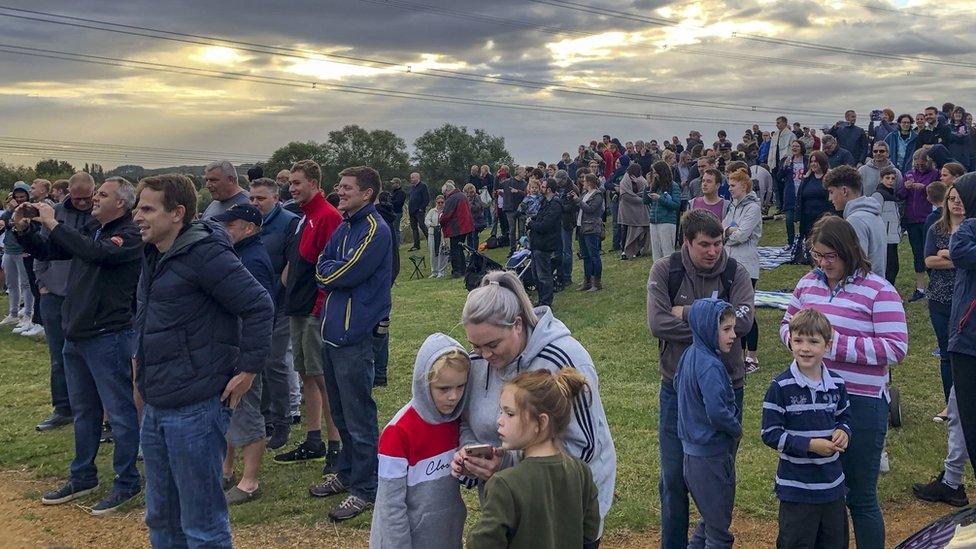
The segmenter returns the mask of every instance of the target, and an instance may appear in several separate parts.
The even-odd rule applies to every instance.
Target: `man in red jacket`
[[[459,278],[463,276],[465,268],[465,260],[462,245],[468,234],[474,230],[474,224],[469,205],[463,192],[456,188],[453,181],[447,181],[441,189],[446,199],[445,205],[439,218],[439,222],[444,235],[450,239],[450,258],[452,270],[452,278]]]

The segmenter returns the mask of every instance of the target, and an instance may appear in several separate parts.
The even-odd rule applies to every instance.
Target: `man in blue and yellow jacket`
[[[327,292],[323,315],[322,338],[323,367],[331,414],[339,430],[342,444],[336,474],[309,488],[312,496],[323,497],[348,492],[346,499],[328,513],[333,521],[347,520],[372,507],[377,485],[377,409],[371,393],[374,375],[372,335],[380,321],[388,316],[391,308],[391,231],[373,204],[380,190],[380,176],[373,168],[353,166],[342,171],[335,190],[339,198],[339,208],[344,220],[331,237],[317,263],[317,282]]]

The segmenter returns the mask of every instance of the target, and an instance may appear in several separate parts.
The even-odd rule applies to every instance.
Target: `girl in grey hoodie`
[[[616,453],[600,397],[598,376],[591,357],[563,323],[554,317],[549,307],[534,308],[519,279],[512,272],[494,271],[485,275],[481,286],[469,293],[462,312],[462,323],[474,350],[467,394],[468,401],[461,418],[461,445],[490,444],[495,450],[491,459],[482,459],[467,454],[463,449],[455,455],[452,467],[455,476],[482,484],[496,472],[521,460],[520,452],[502,450],[498,434],[498,416],[501,391],[507,381],[522,372],[544,369],[554,372],[567,367],[575,368],[586,377],[589,390],[575,399],[574,416],[563,437],[564,451],[588,464],[598,490],[602,536],[603,523],[613,500],[616,468]]]
[[[419,350],[415,363],[412,387],[413,399],[397,413],[383,431],[379,440],[378,485],[370,535],[370,549],[453,549],[461,547],[466,508],[461,498],[458,482],[451,476],[451,460],[458,449],[459,431],[458,420],[467,396],[466,386],[470,364],[467,353],[457,341],[441,333],[429,335]]]

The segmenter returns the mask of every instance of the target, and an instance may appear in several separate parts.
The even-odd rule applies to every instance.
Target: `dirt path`
[[[78,505],[43,506],[38,499],[47,484],[31,479],[27,471],[0,471],[0,543],[0,547],[15,548],[150,547],[141,509],[122,514],[95,518]],[[285,523],[268,526],[234,528],[235,545],[243,548],[306,547],[311,539],[335,548],[366,547],[367,533],[359,530],[337,529],[327,522],[311,527]],[[940,505],[913,503],[884,510],[889,542],[893,545],[936,518],[950,512],[950,507]],[[759,521],[743,516],[736,516],[733,527],[738,547],[771,547],[775,545],[776,525]],[[611,549],[634,549],[660,546],[657,533],[624,533],[606,535],[601,546]]]

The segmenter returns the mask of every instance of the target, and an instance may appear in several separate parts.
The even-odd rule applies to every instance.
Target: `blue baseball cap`
[[[260,227],[263,221],[263,216],[259,210],[254,206],[249,204],[238,204],[233,206],[223,213],[215,216],[212,219],[217,222],[224,223],[240,219],[254,224]]]
[[[13,186],[12,192],[21,191],[29,193],[30,191],[30,186],[23,181],[17,181]]]

